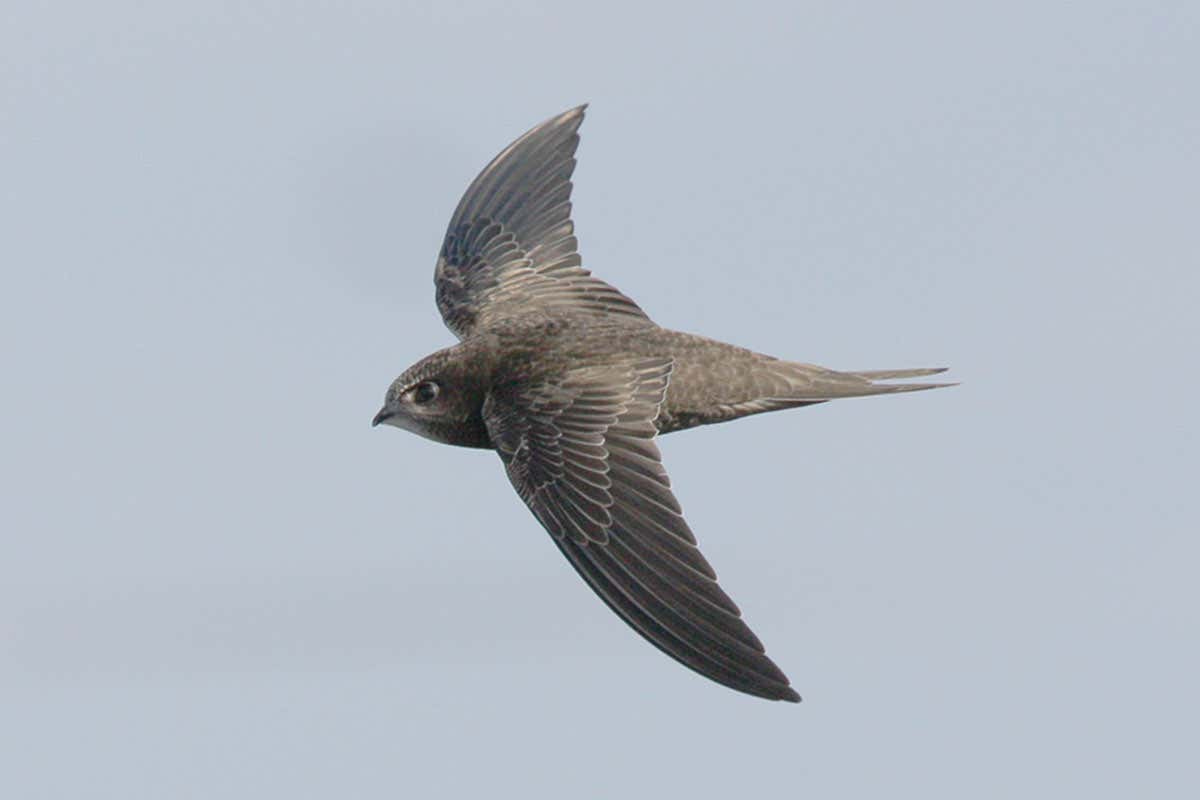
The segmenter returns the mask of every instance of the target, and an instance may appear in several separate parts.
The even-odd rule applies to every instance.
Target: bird
[[[448,445],[496,450],[516,492],[580,576],[618,616],[653,645],[692,670],[724,686],[760,698],[797,702],[801,699],[718,582],[675,498],[657,443],[658,435],[771,411],[809,406],[843,398],[917,391],[954,384],[884,382],[941,373],[945,367],[846,372],[776,358],[705,337],[659,327],[633,300],[583,267],[572,218],[572,179],[586,103],[543,121],[507,146],[474,178],[452,214],[435,266],[435,301],[444,322],[460,341],[417,361],[391,383],[372,424],[393,426]]]

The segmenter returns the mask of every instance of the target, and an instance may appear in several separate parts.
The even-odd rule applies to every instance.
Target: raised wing
[[[656,445],[654,421],[664,397],[672,366],[671,359],[648,359],[626,363],[573,369],[556,380],[518,386],[490,397],[484,407],[484,420],[516,490],[578,572],[617,614],[658,648],[700,674],[739,691],[770,699],[799,700],[782,671],[765,654],[763,645],[742,620],[738,608],[717,584],[715,573],[700,552],[674,497]]]
[[[583,269],[571,218],[571,179],[585,106],[581,106],[541,123],[508,146],[477,176],[461,200],[451,219],[435,270],[436,301],[446,325],[462,339],[478,326],[486,326],[490,319],[518,314],[537,306],[648,319],[638,306],[614,288]]]

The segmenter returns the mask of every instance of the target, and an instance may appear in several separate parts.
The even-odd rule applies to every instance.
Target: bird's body
[[[658,433],[663,434],[763,412],[822,403],[834,398],[929,389],[925,384],[878,384],[862,373],[839,372],[814,365],[783,360],[698,335],[666,329],[649,322],[580,319],[562,314],[506,318],[490,329],[434,354],[420,364],[440,370],[461,370],[474,398],[469,418],[451,430],[436,430],[428,438],[453,445],[494,449],[482,420],[482,405],[491,388],[509,382],[554,379],[569,369],[635,358],[665,357],[673,362],[670,382],[654,423]],[[910,377],[935,374],[941,369],[894,370],[887,377]]]
[[[393,383],[377,419],[443,443],[497,450],[517,491],[578,572],[621,617],[655,645],[696,671],[735,689],[771,699],[799,699],[723,591],[682,516],[654,442],[656,435],[773,410],[810,405],[833,399],[931,388],[939,384],[883,384],[875,381],[935,374],[941,369],[840,372],[809,364],[785,361],[711,339],[659,327],[631,300],[582,268],[570,218],[570,179],[583,109],[579,107],[539,125],[502,152],[470,186],[452,219],[435,273],[438,309],[461,342],[418,361]]]

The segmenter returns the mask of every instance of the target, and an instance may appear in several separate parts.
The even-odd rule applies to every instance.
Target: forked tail
[[[812,365],[792,362],[781,362],[780,367],[794,388],[788,399],[815,402],[825,400],[883,394],[918,391],[956,385],[956,383],[879,383],[879,381],[927,376],[943,373],[947,368],[922,368],[841,372]]]

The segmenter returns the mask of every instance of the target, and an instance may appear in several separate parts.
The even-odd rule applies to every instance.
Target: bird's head
[[[457,359],[452,348],[432,354],[410,367],[389,386],[382,407],[373,420],[372,425],[388,424],[439,442],[474,447],[490,447],[490,441],[482,421],[481,410],[484,394],[468,365]]]

